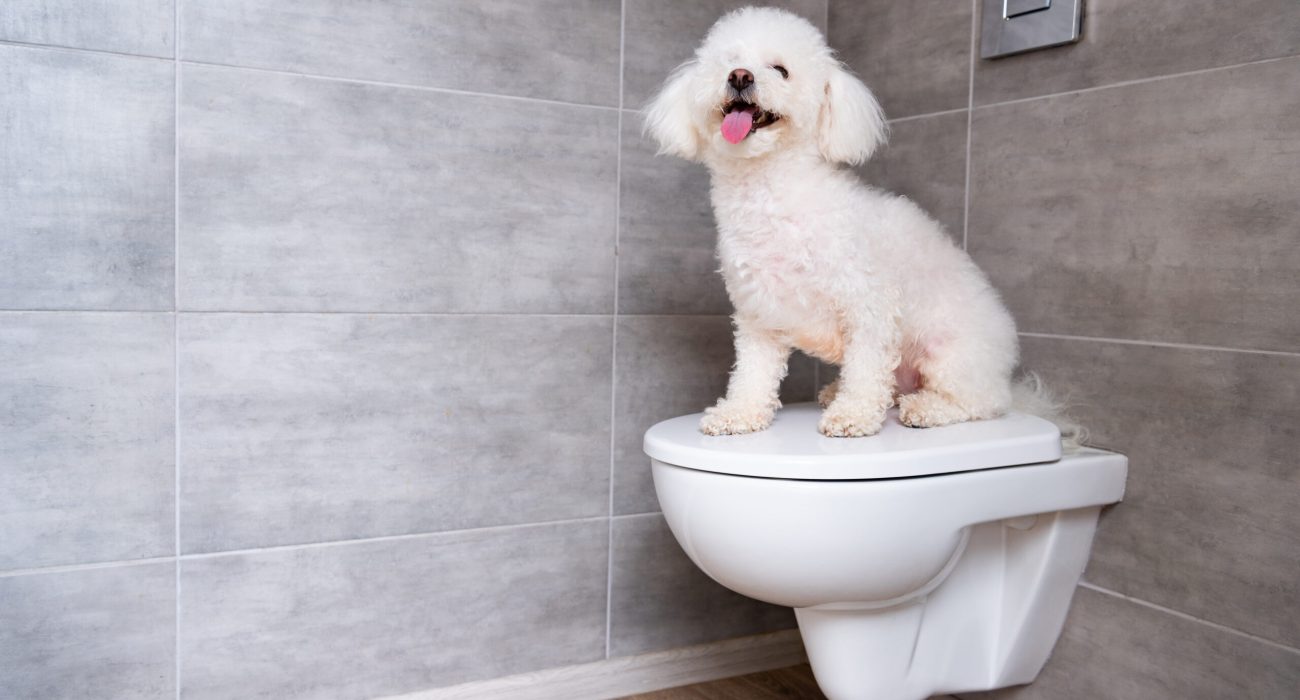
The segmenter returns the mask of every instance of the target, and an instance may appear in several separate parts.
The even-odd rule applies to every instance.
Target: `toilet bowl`
[[[1087,448],[1062,457],[1058,428],[1043,419],[1023,414],[926,430],[906,428],[892,415],[879,435],[858,439],[826,438],[817,433],[818,407],[807,404],[785,407],[767,431],[741,436],[705,436],[698,431],[699,414],[672,419],[651,427],[644,438],[662,511],[675,537],[693,562],[718,583],[752,598],[793,608],[817,681],[830,700],[921,700],[935,694],[973,692],[1027,683],[1037,677],[1060,633],[1073,593],[1086,563],[1101,507],[1121,500],[1127,471],[1126,456]]]

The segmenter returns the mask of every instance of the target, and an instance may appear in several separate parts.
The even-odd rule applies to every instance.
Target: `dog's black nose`
[[[734,89],[738,91],[744,90],[754,83],[754,75],[748,70],[741,68],[736,68],[728,76],[728,84]]]

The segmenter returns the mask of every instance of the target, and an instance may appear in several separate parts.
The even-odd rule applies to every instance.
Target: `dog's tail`
[[[1058,399],[1044,384],[1036,373],[1027,372],[1012,386],[1012,407],[1015,411],[1037,416],[1056,424],[1061,433],[1063,450],[1067,453],[1075,452],[1081,448],[1088,439],[1088,430],[1069,415],[1067,402]]]

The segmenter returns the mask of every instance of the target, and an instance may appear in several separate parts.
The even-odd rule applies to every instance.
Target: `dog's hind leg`
[[[1011,406],[1011,365],[1003,359],[1008,356],[1006,352],[989,347],[981,347],[979,342],[972,339],[966,342],[954,341],[929,345],[916,362],[921,378],[919,391],[899,397],[899,419],[906,425],[920,428],[941,426],[966,421],[994,418],[1004,414]]]
[[[839,378],[821,388],[817,396],[818,403],[822,408],[826,408],[834,401],[839,389]]]

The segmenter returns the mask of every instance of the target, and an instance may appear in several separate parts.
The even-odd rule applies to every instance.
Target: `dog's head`
[[[678,68],[646,109],[646,130],[660,143],[660,152],[698,161],[755,158],[783,149],[815,149],[826,161],[855,164],[865,161],[885,138],[886,126],[880,107],[871,92],[836,59],[819,30],[799,16],[779,9],[750,7],[727,14],[714,25],[692,59]]]

